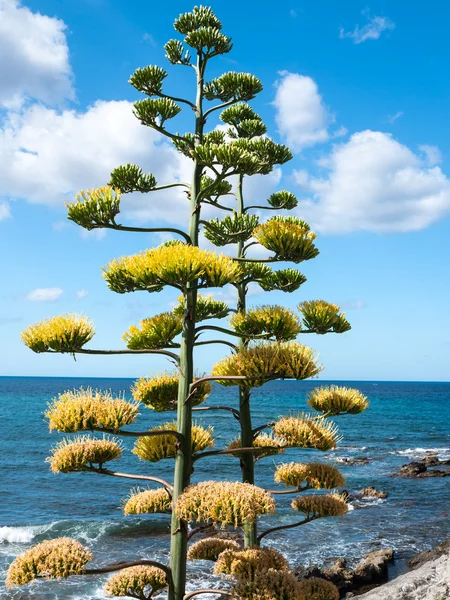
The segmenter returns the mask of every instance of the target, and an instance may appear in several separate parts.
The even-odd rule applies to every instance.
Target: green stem
[[[251,413],[250,398],[251,394],[249,389],[244,387],[240,386],[239,391],[240,433],[242,447],[253,447],[253,434]],[[255,466],[254,455],[251,453],[245,453],[240,456],[240,464],[242,476],[242,482],[255,485]],[[257,529],[257,522],[245,525],[244,530],[244,548],[252,548],[258,546]],[[246,299],[247,285],[240,282],[237,286],[238,300],[237,309],[239,313],[245,313],[246,309]],[[243,185],[243,175],[239,175],[236,198],[237,198],[237,215],[244,215]],[[244,242],[238,242],[238,258],[245,258]],[[241,337],[239,344],[239,349],[245,349],[249,342]]]
[[[177,420],[177,431],[184,436],[175,460],[173,499],[174,507],[180,494],[189,484],[193,465],[192,454],[192,407],[190,402],[186,401],[189,396],[191,385],[194,379],[194,370],[193,355],[195,340],[195,318],[197,295],[197,281],[192,281],[185,291],[185,309],[180,354]],[[173,579],[173,590],[169,590],[169,600],[182,600],[185,594],[186,578],[188,524],[178,519],[174,510],[172,517],[171,536],[170,562]],[[203,167],[194,160],[191,187],[189,196],[191,205],[189,229],[189,234],[192,245],[198,246],[198,236],[200,212],[200,205],[197,198],[200,190]],[[202,143],[204,122],[203,109],[203,85],[205,64],[200,51],[197,56],[197,88],[195,118],[195,146]]]

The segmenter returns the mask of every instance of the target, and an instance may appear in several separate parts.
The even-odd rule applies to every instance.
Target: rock
[[[309,579],[313,577],[323,577],[323,573],[321,569],[314,565],[307,567],[298,567],[294,570],[294,574],[299,581],[306,579]]]
[[[420,462],[423,462],[427,467],[432,466],[437,466],[441,464],[441,462],[437,456],[435,455],[428,455],[425,457],[420,459]]]
[[[450,554],[450,538],[442,542],[437,546],[433,549],[427,550],[421,552],[411,559],[409,560],[408,565],[411,570],[416,569],[420,567],[427,562],[438,559],[440,557],[444,554]]]
[[[397,578],[392,581],[365,594],[358,596],[358,600],[448,600],[450,597],[450,554],[446,554],[435,560],[427,562],[418,568]]]
[[[426,465],[420,462],[411,462],[402,466],[397,476],[404,477],[417,477],[418,475],[427,471]]]
[[[370,459],[366,457],[357,457],[353,459],[350,459],[346,457],[339,457],[335,459],[335,463],[342,464],[348,466],[361,465],[370,463]],[[374,460],[376,459],[371,459]]]
[[[332,567],[328,569],[323,572],[323,577],[334,584],[338,588],[341,593],[345,593],[347,590],[351,590],[353,585],[353,574],[352,570],[347,568],[347,562],[345,558],[339,558]]]
[[[378,490],[375,488],[371,486],[368,487],[363,489],[359,492],[359,493],[361,497],[374,497],[382,499],[388,498],[388,494],[386,492]]]
[[[358,563],[354,570],[354,584],[361,586],[364,585],[378,583],[387,580],[388,570],[388,563],[392,562],[394,557],[394,553],[393,549],[387,549],[370,552],[360,563]]]

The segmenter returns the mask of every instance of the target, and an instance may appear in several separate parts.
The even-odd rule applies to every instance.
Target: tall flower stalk
[[[166,56],[171,65],[192,69],[195,79],[194,99],[170,96],[162,88],[168,72],[156,65],[138,69],[129,79],[133,87],[147,97],[134,103],[134,113],[141,123],[171,140],[177,150],[191,160],[191,181],[158,183],[152,173],[144,173],[138,165],[126,164],[113,169],[108,185],[81,192],[68,207],[68,218],[85,229],[106,228],[122,231],[172,234],[174,239],[136,254],[112,260],[104,269],[106,284],[118,294],[142,291],[153,293],[170,287],[179,299],[174,309],[147,318],[124,333],[125,347],[117,350],[91,348],[95,326],[84,316],[65,314],[32,325],[22,333],[23,342],[35,352],[95,355],[128,354],[164,355],[174,367],[174,371],[136,380],[132,388],[133,399],[87,388],[63,392],[49,404],[46,415],[51,430],[69,435],[52,448],[48,461],[54,474],[83,472],[147,483],[148,489],[134,489],[123,503],[124,514],[171,514],[170,564],[145,559],[87,569],[93,555],[77,541],[63,538],[40,543],[12,562],[6,579],[9,586],[24,585],[35,579],[113,573],[104,590],[108,596],[126,596],[147,600],[167,588],[168,600],[186,600],[209,590],[186,591],[187,559],[217,560],[214,572],[233,578],[232,588],[221,593],[241,598],[305,598],[317,587],[323,600],[334,600],[336,591],[330,584],[298,584],[278,551],[260,546],[262,540],[284,529],[301,526],[319,518],[343,516],[347,511],[345,499],[336,492],[304,495],[307,490],[333,490],[343,485],[343,478],[335,468],[322,463],[292,463],[276,466],[275,481],[288,489],[263,490],[255,485],[255,461],[294,448],[326,451],[336,447],[340,437],[329,416],[360,413],[368,402],[357,390],[336,387],[316,388],[307,400],[314,413],[303,413],[254,426],[251,413],[251,391],[274,379],[309,379],[322,370],[313,351],[295,339],[307,333],[343,333],[351,327],[338,306],[321,300],[301,301],[298,315],[282,306],[247,307],[248,285],[257,284],[265,291],[295,292],[306,279],[292,267],[274,271],[268,263],[299,263],[316,257],[315,235],[301,218],[278,215],[260,223],[260,210],[292,210],[298,200],[288,191],[275,192],[264,204],[246,205],[243,188],[246,177],[265,174],[292,158],[289,149],[265,136],[267,128],[248,103],[263,89],[260,81],[252,74],[230,72],[208,81],[209,61],[232,50],[232,43],[212,9],[199,6],[175,20],[174,29],[183,37],[165,44]],[[137,227],[118,223],[124,193],[152,194],[171,188],[181,188],[186,194],[190,213],[184,228],[159,226]],[[239,458],[242,482],[204,482],[191,486],[191,476],[196,462],[212,456]],[[174,471],[163,477],[123,472],[109,467],[123,455],[122,438],[134,438],[133,454],[148,463],[174,459]],[[231,413],[239,423],[238,437],[222,449],[214,449],[213,430],[193,421],[193,413],[204,414],[211,410]],[[258,517],[274,513],[276,494],[296,494],[291,507],[304,516],[299,521],[258,531]],[[210,375],[195,374],[194,348],[208,344],[224,344],[232,352],[213,367]],[[238,406],[203,405],[213,390],[212,382],[239,388]],[[176,418],[142,431],[133,429],[142,405],[156,412],[176,411]],[[230,284],[237,288],[237,308],[201,294],[203,289],[220,288]],[[195,117],[192,132],[177,134],[167,127],[184,107]],[[200,230],[216,246],[236,245],[237,251],[232,257],[198,247]],[[219,537],[220,528],[242,528],[245,548]],[[252,258],[248,250],[257,244],[271,253],[266,259]],[[227,213],[223,219],[201,219],[205,207]],[[228,130],[213,126],[217,112]],[[189,541],[208,529],[212,538]],[[231,315],[229,327],[219,321]],[[203,337],[212,332],[217,335],[212,339]]]

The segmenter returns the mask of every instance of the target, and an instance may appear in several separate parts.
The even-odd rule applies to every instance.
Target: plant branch
[[[254,335],[242,334],[235,331],[220,327],[216,326],[208,325],[204,325],[196,328],[195,333],[197,334],[201,332],[210,330],[215,331],[236,337],[248,339],[267,339],[271,336],[268,334]]]
[[[211,113],[225,108],[229,106],[238,102],[238,100],[234,98],[231,100],[223,103],[212,107],[209,109],[204,113],[204,117],[207,118]]]
[[[200,453],[194,455],[192,460],[196,461],[202,458],[210,456],[223,455],[230,455],[246,453],[263,454],[268,452],[269,450],[280,451],[285,448],[280,446],[276,448],[264,447],[250,447],[231,449],[217,450],[213,450]]]
[[[260,376],[229,376],[206,376],[198,379],[193,382],[190,387],[190,394],[186,397],[185,403],[191,400],[196,388],[204,382],[211,381],[257,381],[263,379],[267,382],[279,378],[278,374],[273,374],[272,376],[264,378]]]
[[[239,421],[240,421],[240,415],[239,410],[226,406],[211,406],[203,407],[199,406],[201,407],[195,407],[191,410],[196,411],[201,411],[218,410],[222,410],[231,412],[235,418]]]
[[[212,528],[214,527],[210,524],[201,526],[198,527],[193,529],[188,533],[187,540],[188,541],[194,536],[202,531],[204,531]]]
[[[265,537],[270,534],[274,533],[274,532],[288,529],[297,527],[303,525],[312,521],[320,517],[309,517],[299,522],[292,524],[280,526],[268,529],[260,534],[257,539],[259,543],[264,537]]]
[[[104,228],[121,231],[135,232],[148,233],[153,233],[160,232],[173,233],[181,236],[185,239],[188,244],[191,244],[191,240],[190,236],[181,230],[174,228],[144,228],[128,226],[124,226],[119,224],[114,223],[113,225],[105,225],[101,227]],[[172,187],[171,185],[166,187]]]
[[[234,596],[231,592],[219,589],[214,589],[210,588],[212,589],[202,589],[191,592],[190,592],[183,597],[183,600],[189,600],[194,597],[198,595],[207,594],[219,594],[223,596],[232,597]]]
[[[82,574],[89,575],[95,575],[113,572],[116,571],[135,566],[151,566],[156,567],[164,571],[168,579],[170,585],[172,585],[172,580],[171,571],[169,567],[163,564],[156,561],[148,560],[136,560],[138,561],[122,562],[116,563],[95,569],[85,569]]]
[[[85,349],[81,348],[65,352],[71,354],[81,354],[104,355],[109,355],[136,354],[134,355],[143,354],[161,354],[169,357],[178,363],[179,363],[179,356],[171,352],[164,350],[152,350],[148,349],[138,350],[127,349],[119,350],[105,350]],[[55,351],[49,351],[49,353],[60,353]]]
[[[275,422],[271,422],[257,427],[252,430],[253,437],[254,436],[256,436],[259,432],[264,430],[265,429],[270,428],[274,426]]]
[[[196,341],[195,346],[199,346],[203,345],[214,344],[218,343],[226,345],[230,347],[234,350],[237,350],[237,346],[232,343],[225,340],[220,340],[216,339],[218,340],[212,340],[197,342]]]
[[[102,468],[102,467],[85,466],[81,471],[94,472],[103,475],[118,477],[122,478],[138,480],[147,481],[151,481],[162,484],[171,496],[172,491],[173,487],[169,482],[161,478],[154,476],[149,476],[112,471],[112,470]]]
[[[116,430],[111,428],[93,427],[92,430],[105,433],[127,437],[153,437],[163,435],[171,435],[177,438],[181,443],[183,440],[183,435],[180,433],[174,430],[143,431],[139,432],[130,431],[126,431],[118,429]]]

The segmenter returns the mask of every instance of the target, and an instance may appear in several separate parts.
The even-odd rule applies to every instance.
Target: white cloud
[[[352,135],[348,142],[336,145],[331,152],[326,163],[327,172],[325,178],[314,178],[301,171],[294,174],[302,188],[314,193],[312,198],[301,202],[298,211],[301,216],[309,221],[317,230],[328,233],[347,233],[353,231],[402,232],[419,230],[450,214],[450,181],[439,167],[429,165],[406,146],[393,139],[389,134],[367,130]]]
[[[81,299],[82,298],[86,297],[88,294],[89,293],[87,289],[81,289],[76,292],[77,297]]]
[[[434,166],[442,162],[442,156],[440,150],[437,146],[431,145],[420,145],[419,150],[423,152],[425,155],[428,166]]]
[[[66,98],[72,99],[74,95],[71,82],[72,74],[69,62],[69,55],[65,32],[66,26],[63,21],[36,13],[21,5],[17,0],[0,0],[0,104],[7,107],[18,106],[27,98],[33,98],[47,103],[58,102]]]
[[[404,113],[403,111],[399,111],[392,115],[390,115],[388,116],[387,121],[392,124],[393,123],[404,115]]]
[[[359,44],[369,40],[375,40],[379,39],[383,32],[393,30],[395,27],[395,23],[387,17],[383,17],[377,16],[371,17],[367,8],[361,13],[368,17],[368,23],[361,27],[357,24],[353,31],[345,32],[344,28],[340,28],[339,38],[343,39],[348,38],[353,39],[353,44]]]
[[[290,73],[285,71],[280,73],[281,78],[277,83],[276,95],[273,103],[276,109],[276,121],[280,133],[290,148],[298,152],[307,147],[329,140],[328,126],[332,119],[324,105],[316,83],[312,78],[295,73]]]
[[[25,298],[26,300],[40,302],[52,302],[58,300],[63,293],[63,290],[60,288],[38,288],[28,293]]]
[[[139,164],[146,171],[151,170],[160,184],[171,183],[180,176],[190,178],[188,159],[182,157],[155,131],[141,125],[132,113],[132,103],[125,101],[98,101],[84,112],[65,110],[61,112],[38,105],[31,106],[22,111],[9,113],[0,131],[0,196],[14,198],[26,198],[28,202],[51,205],[60,205],[73,199],[77,191],[107,183],[111,170],[115,167],[128,162]],[[123,196],[122,213],[142,221],[163,219],[183,223],[188,212],[188,203],[180,187],[144,195],[136,194]]]
[[[8,218],[11,216],[9,203],[5,202],[0,202],[0,221]]]

